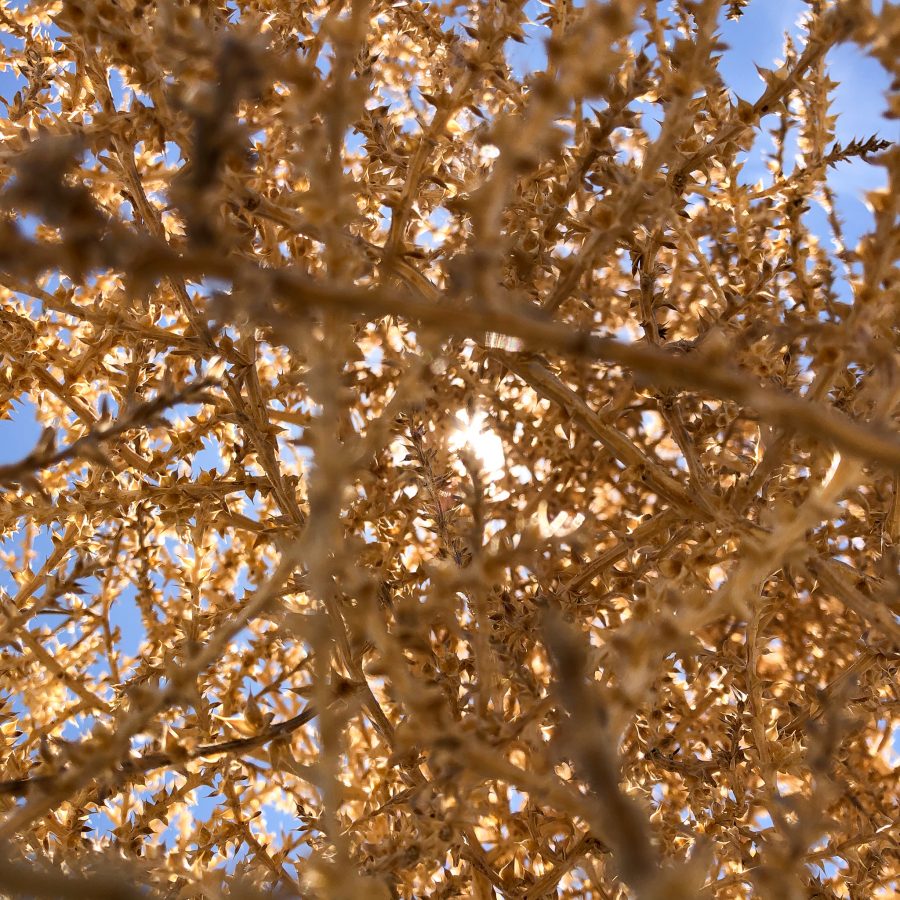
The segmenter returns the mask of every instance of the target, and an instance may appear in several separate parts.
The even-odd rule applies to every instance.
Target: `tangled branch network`
[[[399,0],[2,0],[0,29],[0,896],[26,898],[595,898],[623,900],[890,898],[900,894],[900,436],[900,228],[898,6],[869,0]]]

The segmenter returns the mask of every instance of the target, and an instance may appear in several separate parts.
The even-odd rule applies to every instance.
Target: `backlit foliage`
[[[739,32],[753,0],[570,2],[367,0],[8,0],[0,5],[3,68],[19,82],[0,119],[0,411],[15,423],[33,403],[43,433],[30,453],[0,468],[3,581],[0,660],[0,893],[6,896],[135,897],[869,898],[897,896],[900,477],[898,334],[900,153],[878,134],[838,143],[828,59],[839,44],[875,58],[899,87],[900,11],[889,2],[809,0],[802,22],[750,97],[738,97],[719,73],[725,23]],[[876,165],[887,188],[869,194],[869,233],[849,240],[834,200],[844,170]],[[754,181],[743,168],[763,157],[766,176]]]

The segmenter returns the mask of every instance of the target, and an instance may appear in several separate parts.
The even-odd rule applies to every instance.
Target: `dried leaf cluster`
[[[744,15],[748,0],[525,2],[518,0],[44,0],[0,4],[2,65],[23,83],[0,117],[0,408],[7,419],[30,399],[45,431],[30,454],[0,468],[2,552],[11,587],[0,592],[1,892],[9,896],[86,897],[864,898],[897,896],[900,874],[897,727],[900,720],[900,476],[898,334],[900,153],[879,136],[837,143],[828,53],[846,43],[879,60],[894,80],[888,108],[900,115],[900,13],[893,3],[810,0],[801,30],[751,98],[736,97],[719,74],[723,22]],[[870,194],[871,230],[852,247],[834,203],[843,166],[860,157],[886,171],[887,189]],[[546,61],[517,71],[510,52],[546,43]],[[741,172],[749,157],[767,153],[768,177],[754,184]]]

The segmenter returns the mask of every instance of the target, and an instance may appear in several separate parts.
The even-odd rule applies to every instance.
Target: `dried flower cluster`
[[[897,731],[900,720],[900,474],[898,337],[900,152],[879,136],[837,142],[828,53],[846,43],[879,60],[894,81],[888,111],[900,117],[899,8],[866,0],[809,0],[802,26],[752,98],[736,97],[719,73],[723,22],[744,16],[748,0],[553,0],[39,0],[0,4],[0,62],[21,84],[0,119],[0,413],[15,420],[22,401],[34,403],[44,433],[28,456],[0,467],[0,553],[9,575],[0,594],[0,894],[13,897],[326,898],[866,898],[898,896],[900,873]],[[887,189],[870,194],[871,230],[853,247],[833,201],[843,167],[859,156],[886,173]],[[749,156],[768,153],[768,177],[754,183],[741,172]],[[524,71],[509,63],[516,44],[547,53]]]

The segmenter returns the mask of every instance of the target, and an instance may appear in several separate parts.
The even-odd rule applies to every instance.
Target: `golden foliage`
[[[52,897],[506,897],[771,898],[896,896],[898,881],[897,677],[900,650],[897,355],[900,153],[877,136],[837,143],[827,55],[845,42],[878,59],[894,80],[889,110],[900,115],[900,14],[891,3],[815,0],[755,99],[736,98],[719,73],[722,23],[745,15],[747,0],[573,2],[366,0],[43,0],[0,5],[3,64],[23,80],[0,122],[0,401],[5,418],[30,399],[45,430],[31,454],[0,468],[2,551],[11,589],[0,592],[2,732],[0,893]],[[855,156],[885,168],[888,189],[870,194],[871,231],[851,248],[834,205],[834,182]],[[546,34],[547,65],[512,69],[508,48]],[[769,176],[753,185],[741,170],[772,133]]]

